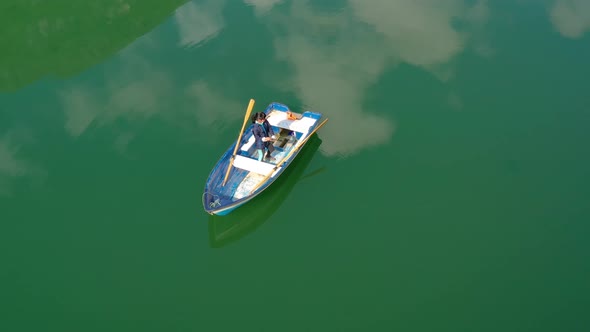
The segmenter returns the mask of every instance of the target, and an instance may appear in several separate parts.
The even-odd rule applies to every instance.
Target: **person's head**
[[[256,112],[252,117],[252,123],[256,122],[259,123],[263,123],[266,118],[266,114],[263,112]]]

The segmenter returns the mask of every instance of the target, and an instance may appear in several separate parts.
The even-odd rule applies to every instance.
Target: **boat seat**
[[[284,112],[276,112],[279,113],[268,118],[269,123],[274,127],[285,128],[296,132],[305,133],[309,131],[309,128],[317,122],[317,119],[310,117],[305,116],[298,120],[291,120],[287,119],[287,114]]]
[[[274,171],[275,165],[270,163],[266,162],[240,155],[236,155],[234,161],[233,166],[237,168],[263,175],[266,175]]]
[[[250,149],[253,145],[255,141],[255,138],[252,134],[250,138],[245,144],[244,143],[240,150],[242,151],[246,151],[246,152],[250,150]]]

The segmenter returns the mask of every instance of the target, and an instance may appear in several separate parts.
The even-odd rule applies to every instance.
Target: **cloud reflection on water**
[[[245,3],[254,7],[254,8],[256,15],[261,16],[266,14],[277,4],[281,3],[283,1],[281,0],[244,0]]]
[[[455,20],[461,20],[464,24],[479,25],[486,22],[488,14],[486,1],[478,1],[471,5],[461,0],[392,1],[388,0],[350,0],[350,7],[336,15],[315,10],[306,2],[294,1],[288,14],[279,18],[273,23],[280,27],[281,34],[275,33],[275,48],[279,59],[287,61],[295,70],[290,87],[296,91],[306,104],[326,113],[332,123],[321,130],[324,141],[323,152],[329,155],[348,155],[358,152],[363,148],[384,143],[390,139],[395,127],[392,118],[394,110],[384,109],[371,111],[363,108],[365,92],[385,70],[398,63],[406,63],[423,68],[444,81],[453,75],[449,63],[466,47],[470,37],[469,33],[454,27]]]
[[[213,102],[206,102],[205,98],[215,98],[216,102],[223,101],[203,83],[196,82],[185,89],[177,87],[170,73],[144,56],[159,47],[147,34],[119,53],[116,69],[109,71],[103,86],[72,85],[59,93],[66,117],[65,128],[70,135],[76,137],[81,135],[92,125],[98,127],[112,123],[119,119],[124,119],[130,122],[148,119],[156,115],[180,125],[184,119],[174,119],[178,114],[171,111],[176,108],[174,102],[183,91],[194,101],[209,105]],[[174,16],[177,26],[181,46],[194,46],[213,36],[224,27],[221,13],[223,9],[223,2],[210,0],[199,4],[190,2],[177,9]],[[116,139],[116,149],[123,152],[126,146],[134,137],[134,133],[124,132]],[[189,113],[189,117],[198,117],[203,121],[212,118]]]
[[[244,109],[244,105],[228,98],[220,92],[213,89],[204,81],[195,81],[186,88],[186,95],[192,106],[189,108],[204,111],[195,112],[199,125],[206,127],[211,127],[220,128],[227,123],[227,118],[235,117],[236,111]]]
[[[59,92],[66,117],[65,128],[69,134],[75,137],[79,136],[92,124],[99,126],[113,122],[119,117],[124,116],[128,119],[146,119],[165,109],[173,89],[171,78],[164,72],[158,69],[141,57],[134,53],[133,48],[122,53],[120,58],[122,62],[117,71],[109,75],[103,89],[92,89],[79,84]]]
[[[24,174],[26,170],[26,164],[22,161],[16,158],[15,155],[19,150],[11,144],[7,138],[3,138],[5,139],[0,140],[0,174],[8,176],[19,176]]]
[[[20,144],[16,144],[12,134],[10,132],[0,139],[0,196],[9,196],[12,192],[12,182],[17,179],[27,176],[42,177],[45,173],[36,167],[25,161],[18,156],[21,148]]]
[[[224,25],[224,21],[222,13],[225,1],[221,0],[210,0],[200,3],[190,2],[177,9],[174,15],[179,32],[180,39],[179,43],[183,46],[194,46],[208,39],[215,37]]]
[[[391,139],[395,128],[392,109],[364,109],[365,93],[380,77],[384,71],[400,63],[407,63],[424,69],[443,81],[452,77],[452,60],[465,49],[471,40],[470,30],[460,30],[453,25],[458,20],[471,27],[485,23],[488,13],[486,1],[469,2],[461,0],[424,0],[417,2],[410,0],[397,1],[379,0],[370,1],[350,0],[350,6],[335,13],[320,11],[304,1],[291,1],[288,13],[275,12],[266,19],[273,34],[275,52],[278,59],[288,62],[294,70],[294,75],[286,75],[286,84],[281,83],[281,88],[296,92],[303,103],[325,113],[330,119],[330,124],[322,129],[323,154],[343,156],[356,153],[365,148],[385,143]],[[204,79],[178,85],[170,74],[145,58],[146,47],[154,47],[147,35],[119,54],[122,63],[106,80],[104,91],[91,90],[83,86],[75,86],[61,92],[67,120],[65,127],[72,136],[79,136],[92,124],[100,126],[119,118],[132,119],[146,119],[157,114],[166,119],[166,110],[177,106],[171,104],[173,100],[184,99],[186,116],[197,120],[200,125],[219,128],[245,106],[229,98]],[[200,3],[189,2],[177,10],[174,16],[181,45],[194,45],[214,36],[223,28],[223,3],[211,0]],[[258,14],[265,13],[281,1],[243,0],[254,7]],[[125,138],[117,141],[124,145],[134,136],[125,132]],[[455,106],[459,105],[459,96],[454,96]],[[217,110],[206,115],[202,110]]]
[[[550,12],[550,17],[554,26],[564,37],[571,38],[581,38],[590,28],[590,0],[556,0]]]

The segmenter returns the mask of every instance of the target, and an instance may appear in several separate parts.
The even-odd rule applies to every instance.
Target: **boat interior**
[[[277,138],[273,143],[274,150],[271,154],[275,161],[265,161],[263,162],[274,164],[286,156],[302,137],[304,132],[315,122],[315,119],[305,117],[301,114],[295,113],[290,113],[288,117],[285,112],[273,110],[269,113],[268,120]],[[255,144],[255,138],[251,133],[246,137],[246,141],[242,146],[238,153],[242,156],[257,160]]]

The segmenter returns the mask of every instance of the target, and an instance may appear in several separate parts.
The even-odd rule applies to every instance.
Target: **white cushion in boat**
[[[255,140],[255,138],[253,134],[248,141],[242,146],[241,150],[244,151],[248,151],[253,144],[254,144]]]
[[[234,161],[233,165],[238,168],[259,174],[266,175],[273,171],[275,165],[254,159],[239,155],[236,155]]]

